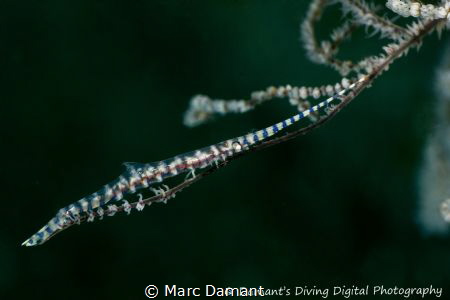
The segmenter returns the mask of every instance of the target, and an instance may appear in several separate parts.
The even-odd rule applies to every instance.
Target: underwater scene
[[[173,297],[246,297],[336,299],[417,299],[450,298],[450,112],[450,1],[289,0],[277,1],[237,0],[36,1],[6,0],[0,1],[0,81],[4,194],[0,201],[0,299],[147,299]]]

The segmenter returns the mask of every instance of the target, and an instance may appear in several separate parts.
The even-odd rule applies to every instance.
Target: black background
[[[428,36],[421,50],[399,60],[365,92],[328,124],[304,137],[242,158],[184,191],[166,205],[156,205],[129,216],[122,215],[69,229],[42,246],[26,248],[19,245],[49,220],[58,209],[97,190],[122,172],[124,161],[148,162],[163,159],[261,128],[290,116],[296,110],[285,100],[275,100],[247,114],[228,116],[194,129],[185,128],[181,121],[191,96],[201,93],[224,99],[246,98],[253,91],[272,85],[323,85],[341,80],[331,69],[309,63],[299,42],[299,24],[305,15],[308,1],[189,1],[185,0],[131,1],[38,1],[2,0],[0,4],[0,92],[1,146],[3,151],[0,232],[0,294],[3,299],[144,299],[144,286],[174,284],[183,287],[202,287],[206,284],[273,288],[299,286],[318,287],[379,285],[405,287],[444,287],[444,296],[449,294],[450,246],[448,238],[424,237],[417,223],[417,180],[425,139],[431,127],[434,76],[446,37]],[[384,41],[365,38],[364,29],[342,47],[342,56],[356,59],[379,53]],[[324,37],[340,19],[340,9],[336,6],[323,18],[318,35]]]

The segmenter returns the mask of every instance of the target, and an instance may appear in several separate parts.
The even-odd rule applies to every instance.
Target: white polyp
[[[291,92],[290,95],[291,98],[298,99],[299,97],[299,89],[298,87],[294,87]]]
[[[115,214],[118,210],[117,206],[115,205],[108,205],[107,210],[107,215],[110,216],[114,216]]]
[[[97,215],[99,216],[100,220],[103,218],[104,214],[104,211],[100,206],[97,210]]]
[[[334,90],[332,86],[331,85],[327,85],[325,89],[328,96],[332,96],[334,94]]]
[[[284,97],[285,93],[285,87],[281,86],[282,87],[279,87],[277,91],[276,96],[282,98],[280,97]]]
[[[342,83],[341,81],[342,86],[346,89],[350,86],[350,82],[349,79],[348,79],[344,77],[343,79],[342,77]]]
[[[320,98],[321,94],[320,95],[320,90],[316,87],[315,87],[312,92],[312,95],[314,99],[316,99]]]
[[[446,1],[439,6],[435,6],[431,4],[422,4],[417,1],[391,0],[387,0],[386,7],[396,13],[404,17],[408,17],[410,16],[414,17],[418,17],[426,19],[443,19],[448,18],[450,6],[450,2]]]
[[[335,86],[335,93],[336,93],[340,92],[342,88],[340,84],[338,83],[336,83]]]
[[[145,208],[145,204],[142,200],[141,198],[136,205],[136,210],[141,211]]]
[[[94,221],[94,217],[95,219],[93,212],[89,212],[88,215],[87,222],[91,222]]]
[[[265,98],[265,94],[264,91],[256,91],[251,93],[251,99],[258,100],[256,101],[261,101]]]
[[[419,17],[420,15],[420,10],[421,4],[417,2],[413,3],[412,3],[410,7],[410,12],[411,16],[415,17]]]
[[[433,12],[434,6],[430,4],[426,5],[421,6],[421,16],[424,18],[430,18],[433,14]]]
[[[442,19],[447,18],[448,11],[443,7],[439,7],[435,9],[435,18]]]
[[[123,206],[122,204],[124,211],[128,214],[130,214],[132,208],[130,204],[127,200],[123,200]]]
[[[302,99],[306,99],[308,96],[307,90],[306,87],[301,87],[299,90],[299,94]]]

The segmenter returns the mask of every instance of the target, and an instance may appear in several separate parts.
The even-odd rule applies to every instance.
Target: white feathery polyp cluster
[[[401,0],[387,0],[386,7],[401,16],[406,17],[418,17],[426,19],[449,19],[450,1],[445,1],[442,6],[435,6],[431,4],[423,4],[419,2],[413,2]]]
[[[244,113],[255,108],[258,105],[275,98],[288,98],[291,105],[296,106],[299,111],[304,111],[312,105],[306,100],[309,98],[318,99],[322,97],[331,96],[338,93],[344,89],[348,88],[351,84],[360,78],[350,78],[343,77],[340,82],[333,84],[318,86],[293,86],[289,85],[276,87],[272,85],[265,90],[252,92],[249,100],[242,99],[236,100],[212,99],[204,95],[197,95],[191,100],[190,105],[184,116],[184,125],[191,127],[195,127],[207,121],[214,115],[224,115],[232,113]]]

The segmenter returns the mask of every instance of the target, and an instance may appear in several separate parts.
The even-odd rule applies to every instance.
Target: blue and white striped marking
[[[81,214],[89,214],[91,217],[94,209],[101,209],[101,215],[103,215],[103,211],[102,207],[112,200],[121,200],[125,194],[133,193],[140,189],[146,188],[157,182],[161,182],[165,179],[171,177],[197,169],[209,167],[213,162],[223,161],[237,153],[241,153],[248,150],[254,145],[268,139],[274,135],[299,121],[314,112],[318,111],[351,90],[358,84],[366,80],[363,76],[362,78],[350,85],[345,89],[318,104],[283,121],[258,131],[190,152],[165,160],[149,164],[127,163],[127,171],[122,174],[119,178],[104,186],[104,188],[59,210],[56,216],[50,220],[47,224],[31,237],[21,244],[25,246],[33,246],[42,244],[58,232],[76,222]]]

